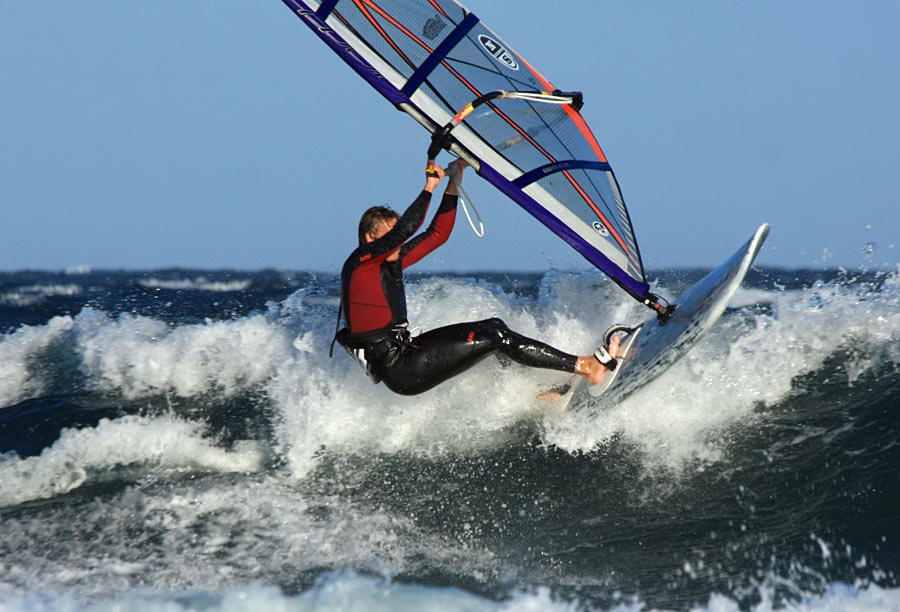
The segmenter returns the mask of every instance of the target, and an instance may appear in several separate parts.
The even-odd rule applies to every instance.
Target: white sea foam
[[[64,542],[66,520],[58,515],[45,521],[4,518],[3,532],[14,552],[0,559],[0,598],[7,609],[209,609],[427,609],[436,603],[443,609],[568,610],[577,604],[554,600],[547,590],[516,594],[501,603],[458,590],[402,584],[349,574],[325,575],[315,587],[293,597],[272,588],[280,572],[316,571],[318,567],[358,567],[379,575],[416,574],[418,560],[473,576],[496,569],[489,552],[421,531],[413,519],[350,497],[305,493],[302,479],[316,464],[317,451],[441,454],[478,453],[507,443],[522,420],[542,426],[546,441],[572,451],[590,450],[619,435],[643,449],[649,465],[668,468],[718,462],[725,447],[719,432],[752,416],[758,405],[774,405],[793,394],[792,379],[820,368],[839,346],[863,347],[845,363],[847,385],[868,369],[896,363],[900,323],[895,284],[868,300],[841,286],[765,294],[772,314],[742,313],[726,317],[688,356],[636,397],[590,421],[576,414],[541,412],[534,393],[566,376],[508,365],[492,359],[424,395],[406,399],[372,384],[341,349],[334,360],[324,358],[331,340],[334,313],[299,292],[267,312],[232,321],[171,327],[149,318],[127,315],[115,319],[93,309],[6,336],[0,346],[0,364],[23,363],[58,338],[71,343],[90,387],[134,398],[161,392],[180,394],[233,393],[255,386],[268,397],[275,414],[276,453],[287,459],[287,471],[241,478],[240,486],[227,483],[227,473],[261,470],[263,450],[248,442],[226,450],[207,437],[204,427],[172,416],[126,417],[81,430],[69,430],[39,457],[0,459],[0,505],[10,505],[71,492],[98,474],[114,474],[119,466],[145,468],[145,472],[223,472],[223,479],[161,486],[141,482],[113,499],[91,499],[77,521],[91,539],[70,541],[52,556],[28,548],[40,528],[42,538]],[[606,281],[550,275],[537,302],[523,301],[488,284],[436,278],[409,286],[410,319],[428,328],[462,320],[500,316],[515,329],[574,352],[588,349],[610,323],[645,316],[641,308],[616,296]],[[823,595],[810,595],[789,610],[868,610],[897,608],[900,600],[897,590],[835,584]],[[160,547],[133,551],[126,535],[159,526]],[[731,594],[713,595],[704,609],[740,610]],[[14,398],[31,385],[27,366],[9,388]],[[758,611],[775,609],[769,588],[763,586]],[[614,607],[618,610],[645,609],[639,598]],[[156,592],[135,590],[135,583],[154,583]],[[226,553],[229,564],[206,562]],[[182,379],[174,370],[187,367],[190,374]],[[755,304],[759,297],[737,296]],[[184,591],[200,584],[206,591]],[[259,578],[259,584],[234,587]]]
[[[793,380],[822,368],[826,360],[844,349],[850,349],[843,373],[849,385],[864,372],[892,363],[896,368],[900,334],[900,311],[895,277],[877,294],[859,294],[860,288],[826,284],[803,291],[768,292],[762,296],[758,290],[737,293],[735,303],[771,303],[772,313],[725,317],[683,358],[661,376],[617,406],[593,417],[579,412],[548,415],[544,422],[546,441],[571,451],[589,451],[620,434],[645,452],[648,464],[678,470],[691,463],[701,468],[722,458],[727,428],[752,417],[759,406],[773,406],[794,394]]]
[[[228,396],[255,388],[267,397],[276,416],[275,453],[284,456],[296,477],[310,473],[320,448],[351,453],[477,453],[507,443],[517,424],[527,422],[541,428],[544,441],[572,452],[591,451],[613,438],[622,436],[647,452],[648,463],[678,470],[687,464],[703,467],[722,458],[726,428],[752,417],[758,406],[772,406],[792,395],[794,378],[819,369],[841,347],[852,347],[844,367],[848,385],[873,368],[897,365],[900,352],[900,314],[897,277],[890,277],[878,294],[860,295],[860,286],[824,285],[801,291],[739,291],[735,303],[769,303],[771,314],[752,311],[726,316],[687,356],[651,384],[615,408],[595,416],[547,411],[535,397],[541,390],[566,380],[567,375],[504,364],[493,358],[420,396],[403,398],[372,382],[338,346],[334,360],[326,358],[334,329],[334,310],[322,307],[318,293],[303,289],[266,312],[235,320],[173,326],[145,316],[123,315],[114,318],[88,307],[74,318],[60,317],[41,327],[22,328],[0,340],[0,398],[8,404],[40,392],[44,381],[28,364],[58,338],[68,341],[87,388],[132,399],[164,394],[179,396]],[[571,352],[587,353],[609,324],[645,319],[645,308],[625,298],[601,275],[547,274],[536,302],[508,294],[488,282],[434,277],[408,287],[410,321],[427,329],[459,321],[501,317],[514,329]]]
[[[194,591],[167,593],[149,590],[138,590],[116,597],[89,603],[76,594],[37,594],[21,595],[4,588],[0,578],[0,597],[5,612],[65,612],[77,610],[131,612],[177,612],[191,610],[226,612],[242,612],[250,610],[268,610],[290,612],[405,612],[573,612],[584,608],[580,602],[555,598],[546,587],[515,593],[501,601],[488,599],[454,587],[437,587],[386,581],[349,572],[339,572],[322,576],[314,587],[298,595],[288,596],[275,587],[257,583],[216,592]],[[900,609],[900,590],[870,586],[865,588],[835,583],[822,595],[809,596],[796,603],[786,603],[776,606],[768,592],[762,592],[762,602],[748,608],[743,608],[733,599],[725,595],[713,595],[707,605],[691,608],[697,612],[735,612],[746,609],[756,612],[772,612],[777,609],[795,612],[877,612]],[[598,610],[606,609],[616,612],[636,612],[649,609],[641,600],[635,600],[603,608],[589,607]]]
[[[121,597],[86,606],[76,596],[7,597],[9,612],[27,610],[31,612],[79,610],[87,609],[96,612],[107,610],[143,612],[193,610],[230,611],[269,610],[291,612],[324,612],[340,610],[346,612],[464,612],[575,612],[576,604],[553,599],[547,589],[539,589],[534,593],[520,593],[503,602],[493,601],[453,587],[431,587],[388,582],[351,573],[341,573],[325,576],[313,589],[295,596],[285,596],[277,588],[256,584],[230,589],[221,593],[186,592],[175,595],[144,591],[132,592]]]
[[[497,446],[509,438],[509,427],[538,414],[535,396],[542,388],[567,377],[561,373],[532,371],[515,364],[503,365],[494,358],[422,395],[411,397],[397,396],[381,385],[374,385],[359,368],[338,346],[335,360],[323,359],[331,340],[333,312],[317,315],[306,310],[301,290],[286,306],[287,310],[302,313],[307,330],[297,337],[295,357],[281,363],[267,393],[283,417],[279,430],[285,452],[298,476],[306,473],[314,452],[322,447],[344,452],[470,453]],[[437,279],[411,285],[408,290],[410,322],[428,329],[455,322],[499,316],[521,333],[544,337],[550,329],[571,332],[562,345],[574,350],[585,350],[589,343],[570,328],[574,325],[581,327],[571,315],[552,315],[549,321],[540,320],[544,312],[525,309],[516,300],[495,289],[465,280]]]
[[[48,506],[36,517],[5,517],[3,525],[4,540],[0,547],[0,584],[26,585],[29,593],[72,591],[83,597],[110,597],[151,583],[157,591],[175,593],[199,586],[214,592],[255,580],[270,584],[293,583],[306,572],[314,574],[324,567],[354,567],[382,577],[398,573],[414,575],[435,564],[463,574],[487,575],[496,561],[490,552],[468,541],[462,542],[419,528],[413,518],[368,503],[364,497],[310,493],[283,474],[269,474],[160,482],[153,476],[114,496],[97,497],[78,505]],[[52,556],[33,546],[35,541],[55,542]]]
[[[62,340],[73,327],[74,323],[72,318],[67,316],[53,317],[48,323],[42,326],[23,326],[15,331],[0,337],[0,409],[41,393],[45,387],[46,379],[29,364],[53,344]]]
[[[63,430],[58,440],[40,455],[23,459],[12,457],[0,458],[0,507],[15,505],[26,501],[51,497],[69,492],[88,482],[92,474],[114,471],[117,466],[141,466],[149,469],[228,472],[254,472],[262,467],[262,455],[256,443],[248,442],[235,445],[235,450],[224,450],[205,437],[201,425],[168,416],[151,418],[127,416],[112,421],[104,419],[94,428]]]
[[[113,319],[101,312],[87,308],[75,318],[76,343],[82,369],[91,389],[118,392],[130,399],[168,392],[184,397],[211,393],[230,395],[263,382],[272,374],[273,363],[290,356],[290,339],[284,330],[270,324],[263,315],[248,316],[238,321],[208,321],[203,324],[172,327],[163,322],[146,317],[126,315]]]

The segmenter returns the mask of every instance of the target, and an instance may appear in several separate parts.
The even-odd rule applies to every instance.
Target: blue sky
[[[270,267],[337,271],[354,243],[359,212],[374,202],[403,208],[419,191],[427,133],[388,105],[332,54],[279,0],[249,2],[50,0],[0,3],[0,269],[127,268],[187,267],[256,269]],[[759,264],[786,267],[897,265],[900,250],[900,2],[881,0],[852,3],[828,0],[694,1],[686,2],[471,0],[466,5],[560,89],[584,91],[584,114],[617,173],[647,267],[716,266],[765,221],[774,226]],[[487,225],[487,237],[476,239],[462,218],[450,242],[418,267],[433,270],[587,268],[588,263],[473,173],[465,182]],[[869,242],[877,246],[870,259],[862,255]]]

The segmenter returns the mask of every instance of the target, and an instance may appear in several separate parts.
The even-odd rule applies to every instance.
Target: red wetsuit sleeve
[[[446,242],[450,235],[455,223],[456,211],[458,196],[445,194],[434,218],[426,230],[405,244],[401,251],[402,265],[404,269],[419,261],[431,252]]]

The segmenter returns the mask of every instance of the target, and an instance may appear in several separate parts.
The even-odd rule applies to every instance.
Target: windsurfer
[[[607,371],[615,367],[619,338],[614,335],[608,347],[598,349],[595,355],[575,356],[514,332],[499,318],[449,325],[412,337],[408,329],[403,271],[446,242],[454,226],[458,197],[457,184],[461,180],[465,162],[459,160],[447,168],[456,178],[449,182],[434,218],[425,231],[413,237],[424,220],[433,191],[445,175],[444,170],[429,163],[424,189],[400,217],[387,207],[372,207],[363,214],[358,230],[359,246],[351,254],[343,266],[341,308],[346,326],[337,333],[336,338],[364,367],[374,382],[382,382],[395,393],[411,395],[426,391],[469,368],[489,354],[498,353],[527,366],[557,370],[580,375],[592,383],[600,383]]]

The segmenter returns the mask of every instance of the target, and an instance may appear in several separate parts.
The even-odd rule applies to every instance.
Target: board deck
[[[727,260],[690,288],[677,299],[675,312],[663,326],[653,317],[640,325],[641,333],[626,358],[617,369],[618,373],[602,393],[591,392],[591,386],[582,379],[574,383],[563,399],[567,408],[576,410],[605,408],[616,404],[660,375],[686,353],[719,318],[740,285],[768,234],[769,224],[762,224],[748,241]]]

